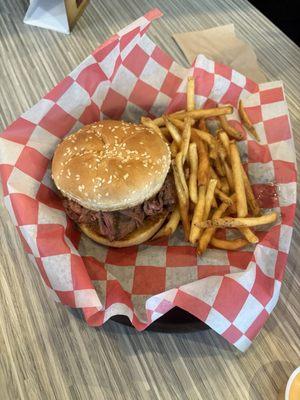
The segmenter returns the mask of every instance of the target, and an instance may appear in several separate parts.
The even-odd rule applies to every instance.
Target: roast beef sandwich
[[[139,244],[148,240],[157,232],[164,222],[167,216],[174,208],[177,202],[175,186],[170,171],[171,158],[168,144],[153,130],[144,126],[121,121],[105,120],[85,126],[78,131],[66,137],[58,146],[55,152],[52,163],[52,176],[56,186],[63,198],[63,204],[68,216],[75,221],[83,232],[98,243],[114,247],[124,247]]]

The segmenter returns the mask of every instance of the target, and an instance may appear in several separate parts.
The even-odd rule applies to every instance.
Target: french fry
[[[218,206],[215,196],[213,196],[212,201],[211,209],[212,208],[218,208]]]
[[[219,189],[221,189],[221,182],[219,177],[216,173],[213,167],[211,165],[210,167],[210,172],[211,178],[216,179],[217,181],[217,186],[215,186]]]
[[[189,239],[189,240],[193,245],[198,239],[200,234],[200,230],[197,226],[196,224],[201,222],[204,218],[205,200],[206,191],[206,187],[202,184],[199,188],[198,193],[198,200],[194,210],[194,214],[193,214],[190,232]]]
[[[207,247],[211,240],[217,228],[211,227],[207,228],[206,228],[199,239],[199,241],[197,249],[197,254],[200,255],[204,253],[206,251]],[[214,213],[212,217],[213,220],[221,218],[224,213],[228,207],[228,204],[224,203],[222,203],[219,207]],[[199,229],[200,230],[201,229],[200,225],[202,224],[197,222],[195,224]]]
[[[235,188],[234,185],[233,176],[232,171],[227,162],[225,161],[223,165],[224,165],[224,167],[225,173],[230,190],[231,191],[233,192]]]
[[[159,127],[164,126],[165,124],[165,119],[164,121],[165,116],[161,116],[161,117],[156,118],[152,120],[153,123]],[[186,111],[184,110],[180,110],[171,114],[173,116],[177,116],[175,115],[180,114]],[[147,117],[141,117],[141,121],[143,124],[143,119]]]
[[[213,246],[219,249],[230,250],[237,250],[241,248],[246,246],[248,243],[247,239],[239,238],[231,240],[223,240],[212,237],[211,241],[210,242]]]
[[[219,106],[221,107],[206,109],[198,109],[190,111],[179,113],[176,116],[177,119],[183,120],[186,116],[190,116],[192,118],[196,120],[198,120],[203,117],[206,118],[212,117],[216,117],[221,115],[232,114],[233,110],[233,106]]]
[[[155,235],[151,240],[155,240],[159,238],[162,238],[170,236],[175,232],[180,221],[180,216],[179,207],[177,206],[173,211],[170,216],[168,221]]]
[[[186,199],[188,200],[189,196],[188,187],[186,182],[185,175],[183,167],[183,156],[182,152],[179,152],[176,156],[175,161],[176,167],[181,184],[185,194]]]
[[[207,185],[210,175],[210,164],[208,155],[207,148],[201,139],[200,138],[197,142],[198,158],[198,170],[197,179],[198,185]]]
[[[215,191],[215,195],[223,202],[229,205],[232,205],[233,203],[232,199],[225,194],[225,193],[220,190],[221,189],[216,188]]]
[[[229,146],[230,142],[228,136],[226,132],[221,130],[218,130],[218,135],[222,144],[224,149],[225,149],[227,157],[231,156],[230,155],[230,151]]]
[[[232,205],[229,206],[227,211],[229,215],[235,215],[237,214],[236,201],[237,200],[235,200]]]
[[[220,115],[219,118],[221,125],[222,129],[231,137],[234,139],[238,140],[242,140],[243,138],[243,134],[231,126],[228,122],[225,115]]]
[[[249,227],[242,227],[244,228],[239,228],[239,230],[243,235],[249,243],[254,243],[254,244],[259,242],[259,240],[257,236],[253,233]]]
[[[185,110],[179,110],[177,111],[172,113],[171,115],[175,117],[176,117],[177,114],[181,114],[187,111]]]
[[[171,143],[173,139],[167,127],[163,126],[162,127],[161,125],[160,130],[165,138]]]
[[[164,141],[167,141],[163,134],[162,133],[160,129],[151,119],[146,117],[142,117],[141,120],[142,124],[146,127],[150,128],[156,132]]]
[[[217,156],[215,160],[214,159],[215,170],[217,173],[219,177],[224,177],[225,175],[225,174],[222,163],[221,162],[220,157]]]
[[[165,124],[164,120],[164,116],[163,116],[156,118],[152,120],[154,124],[158,126],[159,127],[164,126]],[[143,124],[143,119],[146,117],[141,117],[141,121]]]
[[[195,109],[194,78],[188,78],[187,87],[187,99],[186,110],[182,110],[153,119],[142,117],[140,122],[145,126],[154,130],[169,146],[171,152],[173,173],[178,201],[178,205],[170,215],[168,221],[154,236],[153,240],[170,236],[176,229],[181,219],[186,240],[194,244],[198,241],[197,253],[202,255],[210,242],[216,248],[227,250],[236,250],[250,243],[256,243],[260,240],[250,228],[275,222],[277,217],[275,212],[260,216],[260,208],[253,192],[251,184],[247,175],[243,168],[238,149],[234,141],[230,141],[229,137],[238,140],[244,139],[242,133],[233,128],[227,120],[227,115],[233,112],[232,106],[224,106],[208,109]],[[237,228],[244,237],[231,240],[222,240],[214,237],[215,231],[220,228]],[[255,138],[259,140],[257,133],[244,109],[242,101],[239,101],[239,113],[243,124]],[[220,122],[220,128],[216,132],[217,136],[211,135],[206,119],[216,117]],[[248,217],[248,206],[253,216]],[[193,127],[197,120],[197,129]],[[214,125],[210,128],[214,131]]]
[[[217,180],[215,179],[210,179],[208,183],[205,200],[205,205],[204,218],[207,219],[209,215],[211,208],[214,196],[215,189],[217,184]]]
[[[218,143],[215,139],[214,146],[210,146],[209,158],[213,160],[216,160],[218,156]]]
[[[215,227],[218,228],[233,228],[254,227],[269,224],[275,222],[277,218],[277,212],[271,212],[271,213],[263,215],[259,217],[252,217],[238,218],[240,217],[234,218],[228,217],[212,220],[207,220],[200,223],[198,225],[199,228]]]
[[[237,196],[237,217],[243,217],[247,216],[248,212],[247,202],[244,183],[242,172],[243,168],[241,162],[239,152],[235,143],[230,143],[230,156],[232,169],[233,181],[235,192]]]
[[[260,213],[261,212],[260,207],[256,199],[254,194],[248,177],[244,169],[242,169],[242,173],[244,184],[246,194],[247,202],[254,216],[258,216]]]
[[[179,149],[181,145],[181,135],[178,131],[178,130],[174,124],[167,119],[167,117],[164,117],[164,121],[167,128],[174,141],[175,141],[178,146]]]
[[[222,177],[220,178],[221,186],[220,190],[227,195],[229,194],[230,190],[228,182],[226,177]]]
[[[191,131],[192,140],[194,137],[198,137],[204,141],[209,144],[210,147],[213,147],[215,144],[215,140],[211,134],[207,132],[199,130],[199,129],[192,128]],[[178,129],[183,130],[185,125],[184,126],[184,121],[180,120],[176,118],[168,116],[168,120],[172,122]]]
[[[202,140],[209,146],[210,150],[210,151],[214,151],[214,150],[216,146],[216,140],[210,133],[203,131],[197,130],[199,129],[192,128],[191,135],[192,139],[195,140],[198,138]],[[213,158],[212,156],[211,158]]]
[[[188,116],[184,121],[185,125],[184,129],[182,133],[181,143],[182,161],[183,165],[184,164],[187,156],[189,146],[191,135],[191,120]]]
[[[189,239],[190,228],[189,213],[189,203],[184,189],[181,182],[176,165],[173,160],[172,165],[175,185],[178,199],[178,203],[180,215],[182,222],[186,241],[187,240]]]
[[[195,109],[195,101],[194,96],[195,86],[195,82],[194,77],[188,77],[187,88],[187,111],[191,111]]]
[[[173,139],[173,141],[170,146],[171,157],[173,160],[176,156],[178,151],[178,148],[176,143]]]
[[[197,183],[198,161],[197,145],[194,143],[190,143],[189,147],[188,156],[189,165],[190,167],[189,182],[188,187],[189,185],[189,193],[191,201],[195,204],[197,204],[197,200],[198,196],[197,192],[198,188]]]
[[[242,100],[240,100],[238,109],[240,118],[241,118],[243,124],[254,138],[258,141],[260,141],[260,139],[256,130],[252,124],[244,108]]]
[[[226,150],[220,140],[218,140],[218,144],[217,149],[218,156],[223,163],[226,159],[228,154]]]
[[[204,119],[203,117],[199,119],[198,127],[200,131],[201,130],[207,132],[209,132],[207,127],[206,124],[205,117]]]

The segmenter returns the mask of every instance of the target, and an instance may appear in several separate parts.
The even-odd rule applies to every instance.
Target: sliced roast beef
[[[141,205],[123,210],[110,212],[94,211],[86,209],[74,201],[65,198],[63,202],[67,215],[77,223],[82,223],[98,227],[100,234],[108,238],[110,241],[119,240],[123,238],[143,224],[144,220],[148,218],[153,218],[165,211],[172,211],[176,203],[176,193],[172,176],[169,174],[166,179],[163,186],[157,195],[146,201]]]

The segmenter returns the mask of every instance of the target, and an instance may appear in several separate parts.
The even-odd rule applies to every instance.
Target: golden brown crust
[[[77,132],[66,137],[59,145],[54,154],[52,165],[52,175],[57,188],[67,197],[76,201],[84,207],[94,210],[111,211],[125,209],[140,204],[154,195],[161,189],[170,167],[170,154],[168,146],[154,131],[141,125],[132,124],[121,121],[104,120],[83,127]]]
[[[140,244],[150,239],[160,228],[163,224],[166,218],[168,213],[163,213],[159,219],[146,221],[142,226],[122,239],[115,241],[110,241],[95,230],[94,230],[89,226],[85,224],[78,224],[83,233],[93,240],[100,244],[112,247],[117,247],[119,248],[132,246]]]

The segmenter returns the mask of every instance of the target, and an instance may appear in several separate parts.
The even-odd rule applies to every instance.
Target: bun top
[[[58,189],[68,198],[76,201],[84,207],[92,210],[111,211],[124,209],[138,205],[155,195],[161,188],[169,171],[171,159],[168,144],[155,132],[151,129],[146,127],[121,121],[104,120],[83,127],[78,131],[66,137],[58,146],[55,151],[52,163],[52,177]]]

